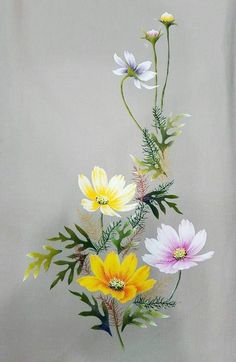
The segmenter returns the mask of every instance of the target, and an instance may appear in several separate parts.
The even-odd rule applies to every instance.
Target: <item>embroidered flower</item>
[[[150,61],[146,61],[141,63],[137,65],[135,58],[133,54],[127,51],[124,52],[125,61],[124,61],[119,57],[115,53],[114,55],[114,59],[116,63],[121,67],[113,71],[113,73],[117,75],[126,75],[130,77],[134,78],[134,85],[139,89],[141,89],[141,86],[145,88],[150,89],[156,88],[156,86],[150,86],[144,83],[145,82],[150,80],[154,78],[155,76],[155,72],[149,70],[151,66],[152,63]]]
[[[81,204],[86,210],[91,212],[95,211],[99,209],[105,215],[115,216],[119,216],[114,210],[123,212],[132,210],[136,207],[137,203],[127,205],[133,198],[135,194],[136,189],[136,185],[133,183],[125,186],[125,181],[123,175],[116,175],[111,178],[109,182],[105,170],[99,167],[94,167],[91,177],[92,179],[92,186],[87,177],[82,174],[78,176],[78,180],[79,186],[81,190],[88,199],[82,199]]]
[[[202,230],[195,234],[194,225],[187,220],[183,220],[179,226],[179,234],[170,226],[162,224],[162,229],[157,228],[157,239],[146,239],[145,243],[147,250],[152,254],[145,254],[142,259],[148,264],[159,269],[161,272],[168,273],[175,273],[180,270],[187,269],[197,265],[197,263],[211,258],[215,252],[212,251],[198,256],[199,251],[204,247],[206,240],[206,231]]]
[[[161,36],[162,34],[161,30],[158,31],[153,29],[152,30],[145,32],[144,33],[144,37],[142,37],[154,45]]]
[[[173,15],[168,13],[169,12],[166,12],[162,14],[160,18],[160,20],[163,24],[167,26],[174,25],[175,23],[175,19]]]
[[[85,276],[77,279],[77,282],[82,286],[86,288],[91,292],[101,292],[106,295],[110,295],[121,303],[125,303],[134,298],[135,298],[136,294],[144,292],[152,288],[156,282],[154,279],[148,279],[150,271],[150,267],[144,265],[136,270],[138,261],[136,254],[132,253],[128,255],[120,262],[118,254],[112,251],[113,252],[108,253],[104,261],[98,255],[90,255],[90,261],[91,269],[94,275],[92,276]]]

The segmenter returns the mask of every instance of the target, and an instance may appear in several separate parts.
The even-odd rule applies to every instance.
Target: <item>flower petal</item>
[[[146,255],[142,256],[143,261],[148,264],[154,267],[156,267],[156,265],[158,262],[157,257],[153,255],[149,254],[144,254]]]
[[[191,260],[195,262],[199,262],[204,261],[211,258],[214,254],[214,251],[209,251],[211,252],[208,252],[204,254],[200,255],[196,255],[192,257],[191,256]]]
[[[148,81],[154,78],[156,74],[155,72],[151,71],[147,71],[139,75],[138,76],[139,80],[144,81]]]
[[[187,250],[187,254],[194,255],[198,253],[204,246],[206,242],[206,239],[207,235],[205,230],[201,230],[195,235],[190,244],[188,249]]]
[[[188,246],[189,246],[190,243],[195,235],[195,230],[193,224],[187,220],[182,220],[180,225],[179,226],[179,235],[183,245]]]
[[[135,286],[131,285],[130,286],[126,286],[124,290],[124,295],[122,299],[120,299],[120,302],[123,304],[135,298],[135,297],[137,293],[137,288],[136,290]]]
[[[117,277],[119,276],[120,268],[120,263],[119,256],[114,252],[110,252],[106,257],[104,261],[104,270],[105,274],[109,280],[113,278],[113,277]]]
[[[138,292],[145,292],[153,288],[153,287],[156,283],[156,280],[152,279],[148,279],[150,280],[145,281],[139,289]]]
[[[135,84],[136,88],[141,89],[141,84],[139,80],[135,78],[134,79],[134,86]]]
[[[119,68],[115,70],[113,70],[113,73],[116,75],[123,75],[127,73],[127,71],[128,73],[127,68]]]
[[[126,204],[132,200],[135,194],[136,190],[136,184],[132,183],[132,184],[127,185],[120,194],[118,194],[116,198],[111,200],[111,204],[113,208],[118,207],[123,204],[123,205]]]
[[[152,238],[150,239],[146,238],[145,243],[146,248],[150,253],[155,255],[155,254],[159,252],[159,250],[158,243],[159,243],[156,239]]]
[[[115,52],[114,57],[114,61],[119,65],[122,67],[126,67],[126,63],[119,57],[118,56]]]
[[[121,280],[126,280],[132,276],[135,271],[137,267],[138,260],[136,254],[134,253],[130,253],[129,255],[125,256],[121,264],[119,278],[123,279]]]
[[[142,87],[150,90],[154,89],[159,87],[159,85],[150,86],[142,82],[140,82]]]
[[[94,200],[96,198],[96,194],[90,182],[86,176],[82,174],[81,173],[78,177],[78,183],[81,190],[85,196],[86,196],[90,199]]]
[[[123,291],[125,290],[119,291],[109,288],[110,289],[110,293],[108,294],[111,294],[112,297],[115,298],[122,303],[121,301],[124,297],[125,292]]]
[[[106,275],[105,274],[104,270],[104,266],[103,262],[99,256],[97,255],[90,255],[90,262],[91,270],[97,278],[98,279],[105,283],[107,283]]]
[[[128,277],[127,283],[130,285],[135,285],[137,288],[141,287],[142,283],[149,277],[150,271],[150,267],[145,265],[137,269],[135,273],[129,278]]]
[[[134,70],[136,67],[136,63],[135,58],[133,54],[127,51],[125,51],[124,54],[124,56],[128,65]]]
[[[135,70],[138,75],[140,75],[148,70],[151,66],[152,62],[150,61],[146,61],[141,63],[137,66],[136,70]]]
[[[110,180],[108,186],[108,191],[107,195],[109,199],[112,198],[116,198],[122,191],[125,185],[125,183],[124,176],[120,175],[114,175]]]
[[[120,217],[120,215],[115,212],[109,205],[102,205],[100,206],[100,210],[104,215],[111,216],[115,216]]]
[[[95,201],[90,200],[86,199],[82,199],[81,202],[81,204],[84,208],[85,209],[90,212],[94,212],[95,211],[99,208],[99,204]]]
[[[82,286],[89,290],[89,291],[94,292],[99,291],[102,284],[100,280],[93,276],[86,276],[77,279],[77,283],[78,283]]]
[[[167,245],[166,246],[173,250],[174,249],[180,246],[182,246],[181,245],[178,234],[177,233],[172,227],[168,225],[162,224],[162,232],[161,234],[159,230],[158,236],[158,240],[162,241],[161,240],[160,237],[163,238],[163,242]]]
[[[106,173],[104,169],[99,167],[94,167],[93,171],[92,172],[92,181],[95,191],[98,195],[102,195],[105,196],[106,194],[106,190],[108,186],[107,174]]]
[[[176,271],[181,270],[188,269],[194,266],[197,266],[197,263],[192,261],[192,258],[191,260],[187,258],[182,259],[184,260],[180,260],[176,262],[173,266],[173,270],[178,270]]]
[[[126,205],[122,204],[115,206],[114,207],[112,203],[111,206],[111,207],[115,209],[113,210],[124,212],[130,211],[134,209],[135,209],[135,207],[139,204],[137,203],[132,203],[134,204],[130,204]]]

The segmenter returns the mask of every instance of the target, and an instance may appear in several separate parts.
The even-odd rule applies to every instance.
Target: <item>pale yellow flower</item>
[[[79,187],[83,193],[88,199],[82,199],[81,204],[88,212],[93,212],[99,209],[104,215],[115,216],[120,216],[114,211],[121,211],[121,212],[133,210],[136,207],[137,203],[127,205],[133,198],[135,194],[136,189],[136,185],[133,183],[125,186],[124,176],[120,175],[115,175],[108,181],[107,175],[104,169],[98,167],[94,167],[91,175],[92,185],[86,176],[82,174],[79,175],[78,178]]]
[[[170,25],[174,23],[175,19],[173,15],[168,13],[169,12],[166,12],[162,14],[160,20],[162,23],[166,25]]]

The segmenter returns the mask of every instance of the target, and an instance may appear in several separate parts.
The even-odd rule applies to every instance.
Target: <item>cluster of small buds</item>
[[[158,40],[162,35],[163,34],[161,30],[155,30],[153,29],[146,32],[144,32],[144,36],[143,39],[145,39],[151,43],[153,45],[155,45]],[[160,22],[164,24],[167,28],[168,27],[172,25],[176,25],[174,16],[173,15],[166,12],[162,14],[160,18]]]

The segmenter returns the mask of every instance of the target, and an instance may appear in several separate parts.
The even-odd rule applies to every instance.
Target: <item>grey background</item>
[[[0,360],[4,362],[56,362],[94,361],[227,362],[235,361],[235,198],[234,143],[235,105],[235,1],[206,0],[110,1],[1,0],[0,53],[1,185],[1,337]],[[172,318],[160,322],[159,327],[145,330],[127,328],[125,335],[127,348],[125,353],[121,352],[116,338],[90,330],[91,320],[76,316],[81,307],[77,299],[67,293],[65,285],[61,285],[50,292],[48,288],[55,272],[41,275],[36,281],[30,280],[23,284],[22,276],[27,263],[25,254],[32,250],[39,250],[48,236],[52,236],[65,226],[78,221],[77,209],[82,195],[77,186],[77,174],[81,172],[88,174],[95,164],[109,170],[109,174],[122,173],[130,180],[132,164],[128,154],[139,154],[140,136],[122,106],[119,94],[119,79],[110,72],[114,69],[113,52],[120,54],[126,49],[133,51],[139,61],[151,58],[151,49],[140,39],[141,29],[159,28],[158,18],[166,10],[174,14],[179,25],[171,30],[172,53],[170,81],[167,88],[166,109],[175,113],[184,111],[193,115],[171,152],[171,172],[175,179],[175,190],[180,197],[179,204],[187,218],[193,221],[197,229],[206,227],[208,234],[207,250],[215,250],[214,259],[184,273],[183,281],[177,293],[178,307],[170,313]],[[153,96],[148,90],[139,91],[130,83],[125,91],[132,107],[144,126],[150,121]],[[182,218],[170,212],[162,221],[177,226]],[[165,60],[165,42],[163,37],[159,47],[161,54],[161,71],[163,75]],[[154,236],[157,223],[151,220],[145,236]]]

